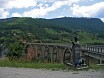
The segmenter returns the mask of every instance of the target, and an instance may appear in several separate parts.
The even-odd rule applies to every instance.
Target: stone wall
[[[59,63],[63,63],[65,57],[67,57],[72,58],[71,53],[71,51],[69,47],[68,48],[66,47],[54,45],[43,45],[33,44],[29,44],[31,45],[27,45],[26,52],[27,53],[26,56],[27,60],[34,60],[34,61],[38,59],[39,60],[43,61],[44,62],[48,62],[55,63],[55,62]],[[66,50],[67,48],[67,54],[64,54]],[[70,58],[69,61],[71,61]]]

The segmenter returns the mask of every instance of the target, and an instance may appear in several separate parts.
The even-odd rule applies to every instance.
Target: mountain
[[[15,25],[16,28],[18,24],[21,24],[28,26],[39,27],[44,28],[46,27],[51,28],[49,27],[54,28],[58,28],[63,29],[67,30],[65,29],[72,30],[83,30],[97,33],[102,32],[104,32],[104,21],[103,23],[100,19],[96,18],[81,18],[67,17],[60,18],[50,19],[45,19],[39,18],[35,19],[31,18],[18,18],[14,17],[14,18],[1,19],[0,22],[0,27],[4,25],[4,26],[9,25],[7,26],[11,26]],[[22,25],[18,25],[20,26]]]
[[[104,29],[104,21],[103,23],[100,19],[96,18],[75,18],[66,17],[62,18],[52,19],[52,20],[54,23],[64,27],[64,26],[70,29],[75,30],[79,30],[77,29],[84,30],[97,33],[100,32],[104,32],[103,27]]]
[[[85,42],[87,40],[88,42],[92,40],[93,41],[99,40],[100,41],[104,39],[104,21],[103,23],[100,19],[96,18],[81,18],[67,17],[59,18],[49,19],[37,18],[33,19],[35,18],[22,17],[24,18],[15,17],[14,18],[0,19],[0,35],[1,37],[0,42],[3,43],[13,42],[17,40],[31,42],[54,42],[59,43],[59,42],[61,43],[68,42],[70,43],[74,36],[77,35],[79,36],[79,40],[83,42]]]

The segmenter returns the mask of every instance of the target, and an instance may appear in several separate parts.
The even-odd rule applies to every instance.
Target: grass
[[[51,29],[45,28],[46,32],[50,34],[55,34],[53,35],[58,34],[60,34],[58,32],[53,29]]]
[[[64,65],[64,64],[50,63],[39,63],[25,62],[12,61],[6,60],[0,60],[0,67],[10,67],[23,68],[30,68],[41,69],[41,68],[45,69],[58,70],[65,70],[70,68]]]
[[[14,61],[4,60],[0,60],[0,67],[10,67],[23,68],[30,68],[39,69],[43,69],[56,70],[68,70],[66,71],[71,70],[77,70],[73,67],[64,65],[65,64],[55,63],[40,63],[28,62],[24,62]],[[89,68],[86,70],[90,69],[99,70],[104,70],[104,65],[102,65],[90,64]],[[83,70],[84,70],[84,69],[83,68]]]
[[[100,65],[92,64],[90,65],[90,69],[99,70],[104,70],[104,65]]]

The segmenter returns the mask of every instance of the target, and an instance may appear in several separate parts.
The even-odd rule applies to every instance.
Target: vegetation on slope
[[[95,44],[99,44],[104,43],[104,24],[100,19],[94,18],[78,18],[66,17],[62,18],[48,19],[36,18],[36,19],[24,17],[25,18],[21,18],[16,17],[14,18],[1,19],[0,22],[0,43],[3,45],[0,45],[1,48],[2,46],[1,51],[4,47],[5,50],[12,51],[15,53],[12,48],[11,45],[16,51],[16,48],[21,48],[22,46],[22,45],[18,43],[24,42],[39,43],[37,42],[48,43],[68,43],[70,44],[74,37],[77,35],[79,36],[79,40],[81,44],[90,44],[88,43]],[[18,45],[20,47],[12,46],[14,45]],[[1,56],[1,52],[0,54]]]
[[[41,19],[25,18],[12,18],[4,19],[0,20],[0,33],[1,37],[5,39],[6,38],[10,38],[14,36],[15,39],[18,39],[22,41],[23,40],[29,42],[34,42],[38,41],[45,42],[58,42],[56,43],[62,42],[60,43],[66,42],[70,42],[72,38],[76,35],[78,35],[80,39],[87,40],[85,39],[91,40],[91,39],[93,40],[97,38],[103,39],[104,34],[99,34],[101,35],[97,34],[100,33],[104,32],[104,24],[100,19],[94,18],[79,18],[63,17],[65,18],[48,19]]]

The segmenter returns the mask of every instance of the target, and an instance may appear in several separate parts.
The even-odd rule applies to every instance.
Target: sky
[[[99,18],[103,21],[104,21],[104,0],[0,0],[0,19],[14,17],[25,17],[40,18],[44,18],[48,19],[52,18],[67,17],[78,17]]]

